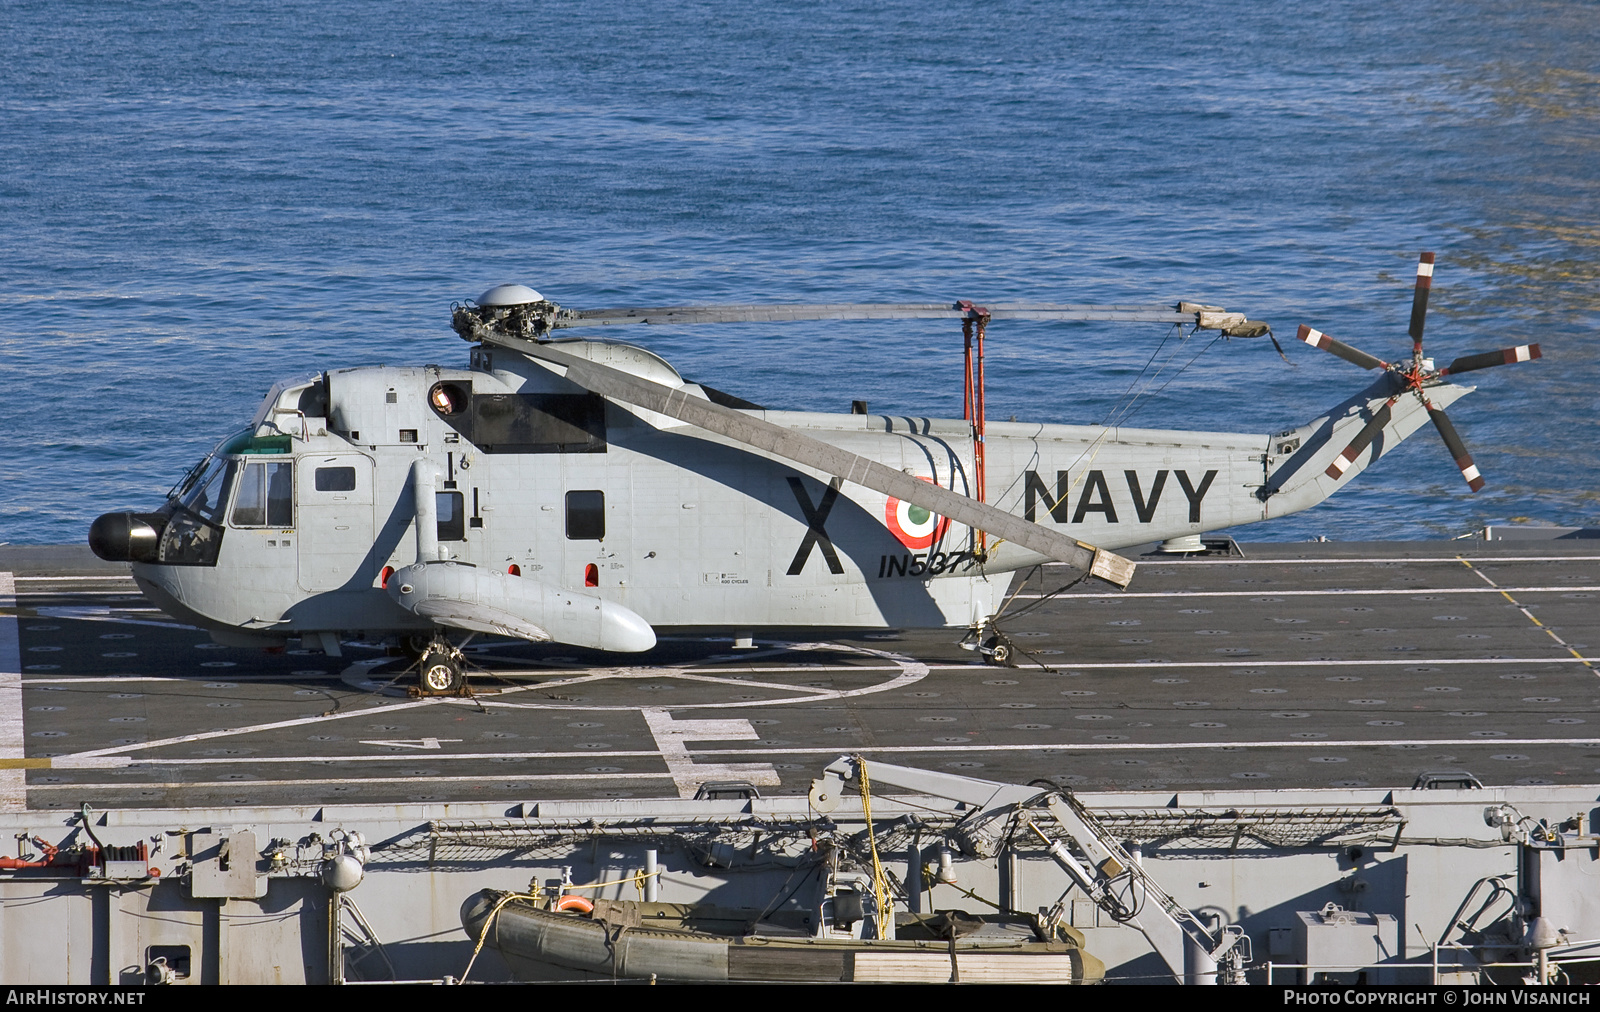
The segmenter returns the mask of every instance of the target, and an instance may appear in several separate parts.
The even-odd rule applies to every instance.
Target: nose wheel
[[[412,693],[421,696],[464,695],[469,694],[464,675],[464,659],[460,650],[443,640],[436,640],[429,643],[418,659],[419,685],[412,687]]]

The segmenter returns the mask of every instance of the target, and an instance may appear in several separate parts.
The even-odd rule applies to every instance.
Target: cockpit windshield
[[[167,498],[178,500],[187,506],[195,488],[214,476],[219,466],[219,456],[228,452],[228,447],[237,442],[241,436],[248,436],[250,430],[243,430],[230,435],[217,443],[208,454],[189,469],[167,493]]]
[[[188,484],[188,491],[181,493],[180,504],[207,520],[220,523],[238,467],[237,461],[213,457],[202,472]]]

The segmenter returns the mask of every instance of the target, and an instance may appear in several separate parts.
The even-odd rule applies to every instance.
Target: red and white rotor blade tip
[[[1534,343],[1504,349],[1497,351],[1456,358],[1439,375],[1453,375],[1485,368],[1534,360],[1543,357],[1539,344]]]
[[[1390,422],[1392,399],[1379,409],[1345,449],[1334,460],[1324,472],[1329,478],[1341,479],[1360,455],[1372,442],[1377,435]]]
[[[1420,354],[1429,296],[1435,261],[1435,253],[1425,252],[1420,254],[1414,291],[1413,304],[1409,327],[1409,333],[1413,340],[1415,351]]]
[[[1424,401],[1430,417],[1441,436],[1448,450],[1472,491],[1477,492],[1486,484],[1459,434],[1443,411],[1428,401]]]
[[[1388,363],[1337,340],[1322,332],[1301,324],[1297,332],[1297,339],[1309,345],[1329,352],[1364,369],[1387,368]]]

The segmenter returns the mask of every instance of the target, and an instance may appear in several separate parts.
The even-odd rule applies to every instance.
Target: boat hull
[[[519,981],[612,978],[726,982],[890,982],[1097,983],[1103,975],[1103,964],[1072,941],[1046,942],[999,938],[960,938],[954,945],[942,940],[825,939],[806,936],[729,935],[648,925],[654,915],[679,905],[618,902],[598,904],[593,914],[548,910],[517,898],[496,907],[507,894],[485,889],[472,897],[462,907],[462,922],[471,938],[481,938],[487,928],[485,946],[499,951]]]

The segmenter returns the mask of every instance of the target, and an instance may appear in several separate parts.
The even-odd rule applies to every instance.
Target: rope
[[[483,932],[478,939],[471,957],[460,979],[465,982],[484,944],[490,929],[502,908],[508,903],[519,899],[537,902],[541,897],[536,894],[507,894],[500,899],[485,920]],[[663,873],[659,870],[651,873],[640,871],[628,877],[617,880],[580,885],[568,885],[563,888],[565,892],[600,888],[609,886],[633,883],[642,895],[644,882],[647,878],[659,876]]]
[[[563,888],[564,892],[602,888],[615,885],[633,884],[642,893],[645,880],[651,877],[658,877],[663,873],[659,869],[655,872],[646,873],[639,871],[628,877],[616,880],[580,885],[567,884]]]
[[[887,919],[889,908],[889,890],[881,864],[872,821],[870,802],[870,783],[864,756],[855,756],[860,776],[863,811],[870,847],[873,870],[873,886],[877,909],[875,920],[877,939],[887,938]]]
[[[1187,339],[1182,333],[1182,327],[1180,323],[1168,329],[1160,342],[1140,371],[1130,383],[1128,388],[1118,399],[1107,413],[1103,425],[1112,425],[1119,414],[1131,409],[1137,398],[1133,396],[1135,389],[1148,372],[1157,357],[1175,333],[1179,334],[1180,344]],[[1165,369],[1165,364],[1160,368]]]
[[[511,901],[521,899],[536,901],[540,898],[532,894],[507,894],[500,899],[485,920],[483,930],[478,939],[471,957],[459,980],[466,981],[475,962],[483,946],[491,927],[502,908]]]
[[[974,891],[965,889],[954,883],[939,882],[933,874],[925,869],[923,875],[924,889],[930,889],[936,885],[946,886],[967,897],[982,903],[1000,912],[1005,912],[1003,908],[997,903],[978,895]]]

